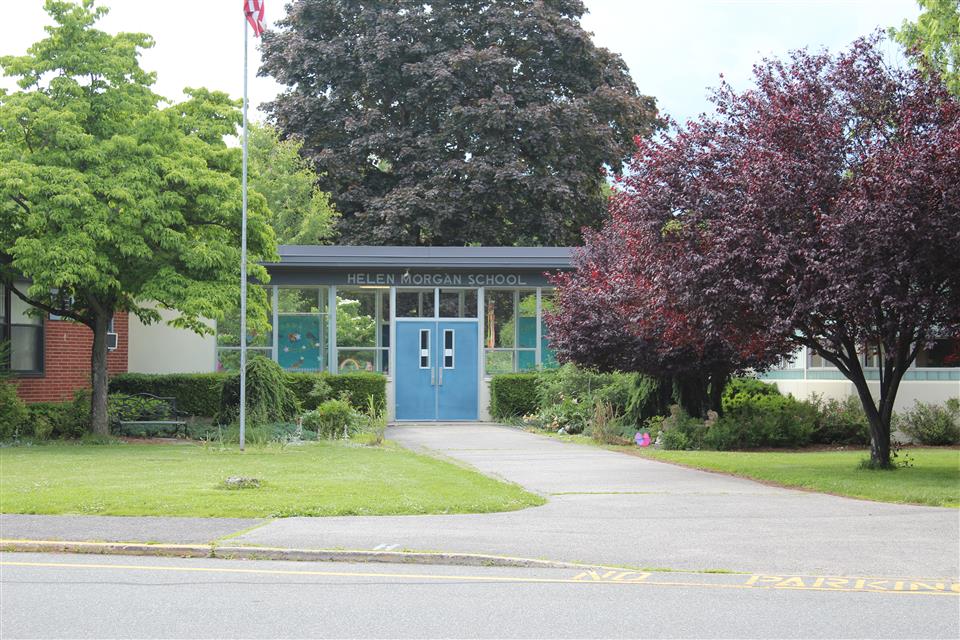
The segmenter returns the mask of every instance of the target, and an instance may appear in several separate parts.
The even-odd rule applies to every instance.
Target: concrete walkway
[[[715,569],[769,573],[797,573],[819,575],[954,578],[960,576],[960,510],[877,503],[777,488],[727,476],[688,469],[587,446],[571,444],[501,426],[462,424],[391,426],[388,437],[408,447],[457,460],[546,496],[547,505],[510,513],[466,515],[289,518],[270,521],[172,518],[118,518],[91,516],[0,516],[0,538],[207,543],[228,536],[231,544],[313,549],[402,550],[486,554],[639,567],[697,570]]]
[[[694,570],[717,569],[744,571],[877,576],[954,577],[960,575],[960,514],[957,510],[878,503],[782,489],[727,476],[688,469],[587,446],[566,443],[506,427],[470,424],[391,427],[388,437],[414,449],[420,449],[468,463],[483,472],[509,480],[548,497],[547,505],[516,512],[477,515],[292,518],[278,520],[236,538],[237,543],[306,547],[366,549],[382,548],[497,554],[568,561]]]

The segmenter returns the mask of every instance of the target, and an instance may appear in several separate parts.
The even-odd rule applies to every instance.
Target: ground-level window
[[[276,287],[277,361],[285,370],[312,372],[322,371],[326,368],[328,324],[327,304],[328,288],[316,286],[312,287]]]
[[[225,315],[223,319],[217,323],[217,355],[216,370],[221,371],[239,371],[240,355],[240,318],[239,309],[235,309]],[[263,287],[269,309],[267,316],[270,320],[266,326],[251,321],[252,316],[248,316],[246,342],[248,357],[261,356],[272,358],[273,352],[273,294],[272,287]]]
[[[834,365],[825,359],[818,353],[810,349],[808,352],[808,368],[834,368]]]
[[[544,301],[552,309],[548,292],[541,292],[539,303],[537,289],[486,289],[484,301],[485,305],[484,328],[485,371],[487,375],[536,370],[539,346],[541,366],[556,366],[555,354],[548,347],[546,325],[542,319],[542,313],[538,316],[538,307],[543,307]],[[538,322],[540,327],[538,344]]]
[[[541,367],[545,369],[555,368],[559,366],[556,356],[556,352],[549,347],[549,342],[548,329],[544,313],[550,313],[554,312],[556,308],[552,290],[546,289],[541,289]]]
[[[915,366],[921,368],[937,368],[960,367],[960,337],[937,339],[934,343],[926,348],[922,348],[918,351]]]
[[[336,343],[338,372],[363,371],[374,371],[389,372],[390,323],[390,302],[389,289],[379,288],[355,288],[337,287]]]
[[[39,374],[43,372],[43,359],[44,325],[42,317],[34,312],[32,307],[20,299],[7,287],[0,285],[0,342],[5,342],[9,344],[5,362],[0,363],[2,367],[16,374]],[[25,290],[30,284],[26,282],[19,282],[15,284],[19,290]]]

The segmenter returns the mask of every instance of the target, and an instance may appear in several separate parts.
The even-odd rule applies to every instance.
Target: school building
[[[489,377],[501,373],[527,371],[556,366],[556,359],[548,344],[543,312],[551,307],[552,287],[546,274],[571,269],[571,249],[536,247],[426,247],[280,246],[280,261],[266,265],[272,279],[264,288],[270,308],[269,329],[247,332],[248,351],[270,357],[289,371],[377,371],[386,374],[390,419],[424,421],[489,420]],[[40,318],[26,313],[27,306],[0,286],[0,340],[11,340],[11,364],[20,396],[29,401],[70,399],[75,389],[89,386],[91,333],[85,326],[52,316]],[[201,336],[163,324],[144,325],[136,317],[118,314],[113,323],[109,367],[111,374],[126,371],[146,373],[205,372],[236,369],[239,361],[239,317],[220,322],[215,335]],[[960,369],[955,341],[945,340],[923,352],[905,376],[897,399],[897,409],[911,407],[915,399],[938,403],[960,395]],[[816,354],[803,353],[762,377],[800,398],[815,392],[831,398],[856,394],[851,384]],[[875,360],[864,355],[868,377],[879,378]],[[163,311],[166,319],[176,314]]]

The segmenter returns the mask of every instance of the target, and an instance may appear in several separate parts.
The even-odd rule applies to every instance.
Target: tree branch
[[[23,208],[28,215],[31,211],[25,200],[23,196],[13,195],[11,197],[16,204]]]
[[[67,309],[59,309],[28,297],[23,293],[14,285],[11,282],[9,285],[10,289],[15,295],[23,301],[32,306],[42,310],[50,314],[67,317],[77,321],[87,326],[92,326],[92,319]]]

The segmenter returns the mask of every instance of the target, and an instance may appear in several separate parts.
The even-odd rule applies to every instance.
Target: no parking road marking
[[[375,571],[253,568],[248,565],[197,566],[90,563],[0,561],[0,566],[102,570],[241,574],[396,579],[433,581],[543,584],[574,583],[588,585],[632,585],[636,586],[771,590],[805,590],[913,595],[960,596],[960,582],[952,580],[895,579],[818,576],[764,575],[664,572],[648,572],[600,569],[579,571],[572,575],[556,574],[548,575],[539,570],[533,575],[493,573],[482,575],[439,573],[418,573]]]
[[[746,585],[751,586],[784,589],[899,593],[960,594],[960,583],[940,580],[908,579],[849,578],[839,577],[782,576],[754,574],[746,581]]]
[[[856,577],[744,574],[705,574],[670,572],[657,572],[607,571],[587,570],[574,575],[573,581],[589,583],[638,583],[660,586],[689,586],[719,588],[832,591],[841,592],[895,593],[937,595],[960,595],[960,582],[942,580],[863,578]],[[708,575],[711,581],[704,581]]]

